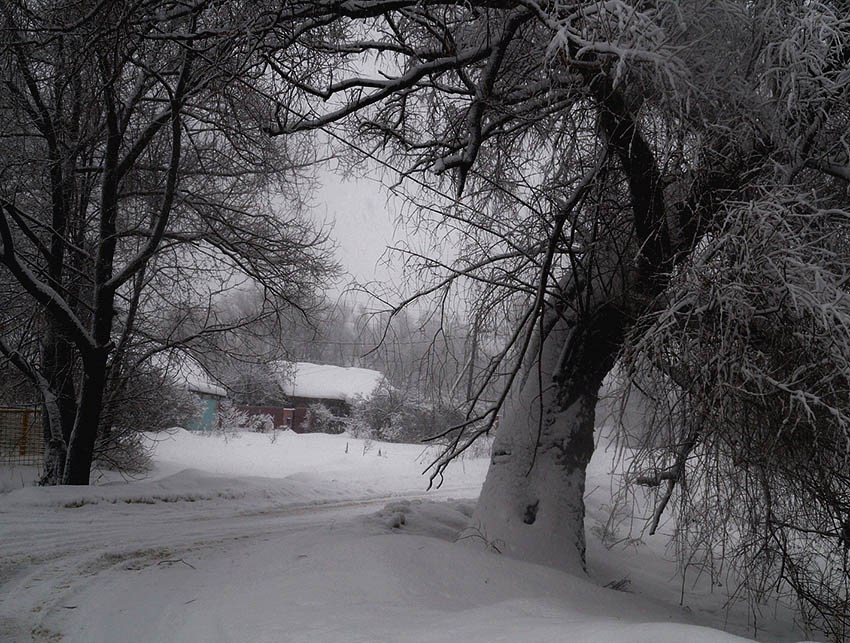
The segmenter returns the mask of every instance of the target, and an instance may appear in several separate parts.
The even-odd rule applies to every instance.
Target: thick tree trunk
[[[62,483],[68,485],[88,485],[96,440],[102,412],[106,379],[106,361],[107,351],[101,351],[85,360],[83,380],[81,388],[78,409],[69,441],[67,457]]]
[[[549,307],[542,344],[510,391],[493,448],[491,464],[472,523],[480,536],[508,555],[576,572],[585,571],[584,498],[586,468],[592,455],[595,408],[602,380],[613,366],[628,330],[667,284],[677,250],[671,240],[660,175],[652,148],[645,142],[625,101],[608,77],[590,69],[586,73],[587,84],[599,107],[599,125],[629,187],[629,208],[596,207],[592,237],[583,241],[583,254],[572,262],[569,275]],[[682,231],[683,250],[698,239],[697,230]]]
[[[45,447],[45,470],[40,482],[44,485],[57,485],[61,483],[66,462],[67,450],[76,411],[76,398],[73,379],[74,361],[74,350],[71,344],[55,326],[53,321],[48,320],[48,328],[41,345],[41,371],[48,386],[42,391],[43,405],[42,419]]]
[[[66,461],[67,451],[66,441],[62,436],[62,429],[61,416],[57,400],[52,391],[46,390],[42,392],[43,404],[43,411],[42,418],[45,448],[44,471],[38,483],[44,486],[52,486],[61,484]]]
[[[585,571],[584,498],[586,468],[593,451],[594,417],[598,391],[604,374],[567,373],[565,378],[557,376],[558,362],[566,345],[575,335],[567,332],[565,322],[560,321],[550,333],[513,388],[506,402],[493,448],[491,463],[468,536],[479,536],[503,554],[573,572]]]

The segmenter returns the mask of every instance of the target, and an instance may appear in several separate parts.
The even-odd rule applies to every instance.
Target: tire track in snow
[[[203,557],[206,550],[226,547],[238,540],[279,537],[301,531],[340,527],[353,517],[381,507],[387,502],[436,496],[420,491],[354,497],[342,500],[313,501],[280,505],[274,502],[245,509],[237,500],[210,500],[157,503],[153,512],[150,504],[88,504],[77,507],[14,506],[0,513],[3,526],[0,530],[0,642],[30,637],[34,640],[50,640],[58,634],[44,625],[52,613],[75,608],[74,597],[83,588],[98,582],[98,575],[120,568],[131,571],[167,561],[182,561],[193,556]],[[478,489],[454,488],[435,494],[441,497],[473,495]]]

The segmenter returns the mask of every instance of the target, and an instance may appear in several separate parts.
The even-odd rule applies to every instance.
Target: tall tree
[[[443,225],[463,229],[468,241],[459,261],[446,267],[430,260],[424,267],[442,269],[434,290],[472,278],[487,287],[481,306],[525,307],[504,356],[516,361],[499,408],[502,414],[488,476],[474,518],[478,534],[509,554],[575,571],[585,569],[583,503],[585,469],[593,451],[594,411],[600,386],[625,346],[647,346],[644,356],[672,387],[677,365],[664,359],[683,339],[671,338],[666,353],[651,352],[653,326],[677,300],[686,267],[699,258],[710,288],[727,263],[702,255],[718,238],[739,238],[742,212],[795,248],[846,236],[847,217],[850,33],[846,2],[698,2],[694,1],[553,3],[521,0],[507,3],[338,2],[313,7],[317,25],[301,50],[337,54],[337,63],[300,86],[304,101],[280,112],[276,133],[330,126],[353,116],[361,143],[392,151],[392,164],[433,190],[445,189],[428,174],[451,175],[458,199],[437,200]],[[738,330],[741,341],[768,357],[758,363],[765,394],[783,399],[789,423],[807,426],[809,444],[841,457],[819,461],[820,475],[846,481],[848,423],[838,410],[848,402],[841,368],[827,369],[835,397],[818,406],[825,380],[767,377],[784,350],[777,336]],[[801,322],[792,297],[771,302],[780,326],[810,336],[845,337],[846,270],[832,252],[790,252],[788,266],[808,255],[810,293],[820,304],[819,326]],[[810,533],[840,561],[849,517],[846,501],[819,505],[832,528],[774,520],[769,512],[749,515],[787,544]],[[820,616],[846,627],[847,565],[828,581],[835,592]],[[761,478],[773,497],[796,485],[794,467],[784,467],[782,475]],[[670,448],[688,458],[706,454],[696,446],[706,433],[674,437]],[[460,431],[437,471],[480,433],[472,422]],[[681,481],[683,464],[656,470],[658,482]],[[295,75],[284,56],[273,63],[283,79]],[[846,341],[818,347],[834,358],[846,350]],[[802,581],[787,574],[782,578],[806,600]],[[807,233],[802,220],[814,221],[829,234]],[[790,230],[776,225],[775,213],[788,211]],[[770,450],[767,431],[748,446]],[[768,273],[780,292],[785,270]],[[781,570],[791,546],[772,563]],[[732,449],[720,457],[741,462]],[[846,499],[846,483],[832,491]]]
[[[119,369],[138,319],[154,310],[149,285],[157,283],[156,297],[165,302],[181,296],[187,285],[231,271],[260,281],[272,300],[297,304],[334,269],[323,250],[323,236],[298,218],[297,168],[307,157],[292,139],[271,141],[262,132],[274,113],[266,96],[276,89],[255,50],[280,17],[263,3],[142,1],[84,2],[15,0],[2,5],[0,124],[3,161],[0,175],[0,267],[26,294],[40,320],[40,362],[33,361],[3,339],[0,348],[42,390],[52,453],[48,473],[54,483],[87,484],[111,368]]]

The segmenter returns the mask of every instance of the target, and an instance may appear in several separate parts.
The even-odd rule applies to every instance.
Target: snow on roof
[[[175,385],[184,387],[194,393],[219,397],[226,397],[227,393],[224,388],[214,383],[207,371],[200,363],[188,355],[177,353],[172,353],[167,357],[158,357],[153,359]]]
[[[189,391],[204,395],[208,395],[225,398],[227,395],[226,389],[218,385],[214,384],[208,379],[201,379],[187,382],[187,387]]]
[[[284,371],[281,384],[286,395],[298,397],[343,400],[350,403],[357,397],[369,397],[384,377],[382,373],[371,369],[314,364],[307,362],[297,362],[288,366]]]

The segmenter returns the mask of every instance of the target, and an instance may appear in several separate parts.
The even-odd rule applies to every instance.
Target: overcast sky
[[[314,215],[319,221],[323,219],[333,224],[332,236],[338,246],[336,255],[344,270],[351,273],[351,277],[345,278],[339,287],[340,292],[351,279],[364,283],[375,281],[386,282],[390,277],[390,272],[382,260],[387,246],[393,244],[395,232],[394,216],[387,204],[387,194],[378,182],[366,179],[346,180],[329,171],[320,174],[322,185],[314,196]]]
[[[423,285],[416,271],[404,273],[402,266],[404,257],[398,252],[387,252],[387,246],[407,246],[431,256],[439,257],[444,261],[450,262],[453,255],[452,245],[445,238],[434,247],[433,238],[428,232],[412,232],[412,226],[398,225],[398,212],[406,212],[408,218],[414,216],[407,202],[383,186],[377,178],[368,178],[368,168],[360,167],[361,177],[344,178],[325,165],[318,174],[321,185],[313,196],[312,216],[319,222],[325,221],[333,225],[331,236],[337,245],[336,258],[349,275],[343,277],[337,286],[328,293],[332,297],[341,295],[354,281],[362,285],[372,285],[371,291],[397,292],[387,300],[397,304],[402,297],[400,293],[410,294]],[[364,293],[355,297],[361,303],[378,304]],[[375,282],[383,286],[376,289]]]

